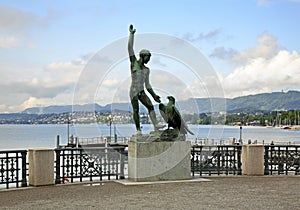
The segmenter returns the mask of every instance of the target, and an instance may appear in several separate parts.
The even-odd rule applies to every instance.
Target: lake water
[[[67,144],[67,134],[73,135],[82,138],[87,138],[103,136],[108,136],[115,133],[119,136],[128,137],[135,133],[135,128],[133,124],[112,125],[112,127],[103,124],[99,125],[95,124],[79,124],[75,125],[70,125],[68,130],[68,125],[0,125],[0,150],[26,149],[33,148],[55,148],[56,144],[56,136],[59,135],[61,144]],[[248,139],[255,140],[261,143],[262,142],[269,143],[273,141],[276,143],[286,143],[290,142],[293,144],[300,144],[300,131],[292,131],[275,128],[255,127],[242,127],[242,136],[243,142],[248,142]],[[188,135],[187,137],[192,139],[203,138],[214,139],[216,142],[222,140],[226,143],[231,138],[240,139],[240,127],[236,126],[222,126],[200,125],[189,125],[189,127],[195,134],[194,136]],[[149,133],[152,129],[152,125],[143,125],[142,129],[144,133]]]

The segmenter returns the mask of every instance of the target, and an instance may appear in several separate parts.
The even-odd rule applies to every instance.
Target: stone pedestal
[[[191,162],[190,157],[191,143],[184,141],[173,141],[154,142],[150,141],[146,142],[142,142],[138,141],[138,138],[134,137],[129,141],[128,148],[128,175],[130,180],[135,181],[153,181],[172,180],[176,180],[191,179]]]
[[[54,184],[54,151],[50,149],[30,149],[28,150],[29,154],[29,185],[35,186],[50,185]]]
[[[243,175],[256,176],[260,176],[264,175],[264,145],[243,145],[242,152],[242,173]]]

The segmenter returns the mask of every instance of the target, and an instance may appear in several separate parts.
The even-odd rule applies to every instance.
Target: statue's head
[[[175,103],[175,98],[173,96],[169,96],[166,98]]]
[[[143,59],[144,63],[148,63],[150,59],[151,55],[150,51],[146,49],[142,49],[139,53],[140,58]]]

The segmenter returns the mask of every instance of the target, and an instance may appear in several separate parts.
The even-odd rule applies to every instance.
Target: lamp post
[[[67,141],[69,144],[69,137],[70,131],[69,133],[70,127],[69,129],[70,125],[70,118],[68,115],[67,124]]]
[[[110,133],[110,140],[109,140],[111,143],[112,135],[112,130],[111,125],[112,127],[112,117],[113,116],[109,115],[109,119]]]
[[[240,139],[239,139],[241,143],[242,141],[242,126],[240,126]]]

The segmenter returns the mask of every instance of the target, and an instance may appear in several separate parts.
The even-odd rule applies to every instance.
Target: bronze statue
[[[187,134],[187,132],[188,132],[193,135],[195,134],[190,130],[189,129],[184,121],[175,105],[175,99],[173,96],[169,96],[166,98],[170,100],[169,101],[167,105],[165,105],[161,103],[159,105],[159,109],[162,116],[168,125],[168,129],[171,127],[177,130],[182,134]]]
[[[156,116],[153,105],[150,99],[146,94],[145,89],[146,88],[156,102],[161,103],[160,96],[156,95],[151,86],[149,80],[150,69],[144,65],[150,61],[151,54],[149,50],[142,49],[139,54],[140,59],[137,59],[134,53],[133,47],[134,41],[134,34],[137,30],[133,28],[133,25],[129,25],[129,31],[130,33],[128,43],[128,51],[130,60],[131,78],[130,96],[131,102],[133,109],[133,118],[135,123],[136,129],[138,134],[141,134],[140,120],[139,111],[139,101],[148,109],[149,115],[155,130],[157,130],[165,126],[159,125],[157,121]]]

